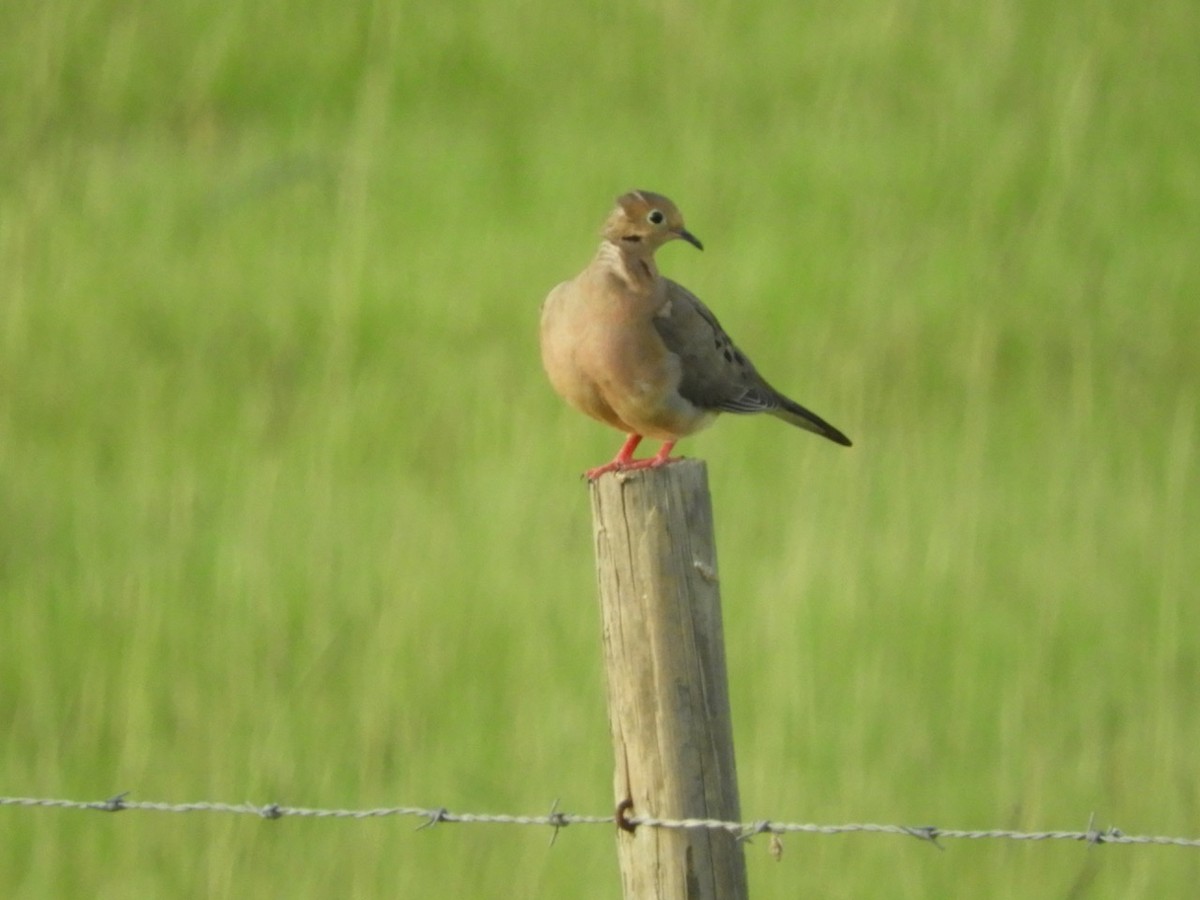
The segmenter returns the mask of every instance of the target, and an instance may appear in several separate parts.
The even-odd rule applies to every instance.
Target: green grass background
[[[708,249],[666,248],[659,263],[707,300],[768,377],[856,439],[848,452],[767,419],[726,419],[680,448],[709,462],[716,512],[743,812],[748,819],[1030,829],[1117,825],[1128,833],[1200,835],[1200,609],[1200,244],[1200,13],[1193,2],[813,2],[228,3],[14,0],[0,11],[0,794],[331,805],[424,805],[476,812],[610,811],[611,775],[586,494],[577,473],[611,456],[621,438],[565,408],[543,381],[534,336],[541,297],[588,261],[613,196],[635,186],[672,195]],[[0,809],[0,891],[7,897],[618,897],[614,837],[605,829],[538,830],[454,825],[414,833],[412,819],[356,823]],[[1200,853],[1178,848],[951,842],[944,852],[899,837],[795,837],[776,863],[760,838],[747,851],[754,897],[1186,897],[1200,884]]]

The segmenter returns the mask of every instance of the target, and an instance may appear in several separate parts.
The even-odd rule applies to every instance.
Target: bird
[[[614,459],[583,474],[591,481],[608,472],[661,467],[680,458],[670,455],[677,441],[712,424],[720,413],[767,413],[844,446],[852,446],[849,438],[834,426],[773,388],[726,333],[713,313],[688,289],[659,273],[654,253],[669,241],[682,240],[703,251],[702,242],[686,228],[682,214],[669,198],[651,191],[633,190],[618,197],[601,230],[602,240],[594,258],[578,276],[553,288],[540,308],[540,347],[543,366],[553,388],[570,406],[628,435]],[[634,451],[645,437],[663,442],[656,456],[634,459]]]

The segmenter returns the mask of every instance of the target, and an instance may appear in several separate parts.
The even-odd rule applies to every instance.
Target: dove
[[[840,430],[772,387],[724,330],[713,313],[690,290],[660,274],[654,257],[658,248],[679,239],[703,251],[702,242],[686,229],[680,210],[666,196],[639,189],[620,196],[602,228],[602,242],[593,260],[578,276],[555,287],[541,306],[540,343],[543,366],[553,388],[574,408],[628,435],[614,460],[584,473],[590,481],[607,472],[652,468],[668,464],[676,441],[711,425],[720,413],[766,413],[846,447],[852,443]],[[633,453],[645,437],[663,442],[656,456],[635,459]]]

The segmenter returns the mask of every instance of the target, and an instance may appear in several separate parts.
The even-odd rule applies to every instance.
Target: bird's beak
[[[700,240],[684,228],[681,228],[674,231],[677,236],[691,244],[699,250],[703,250],[703,246]]]

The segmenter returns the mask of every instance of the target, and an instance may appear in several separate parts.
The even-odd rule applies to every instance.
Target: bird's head
[[[674,239],[682,239],[699,249],[703,249],[701,242],[685,228],[682,215],[673,202],[662,195],[647,191],[632,191],[617,198],[617,206],[608,217],[602,230],[602,237],[622,247],[632,249],[641,248],[644,253],[653,253],[657,248]]]

